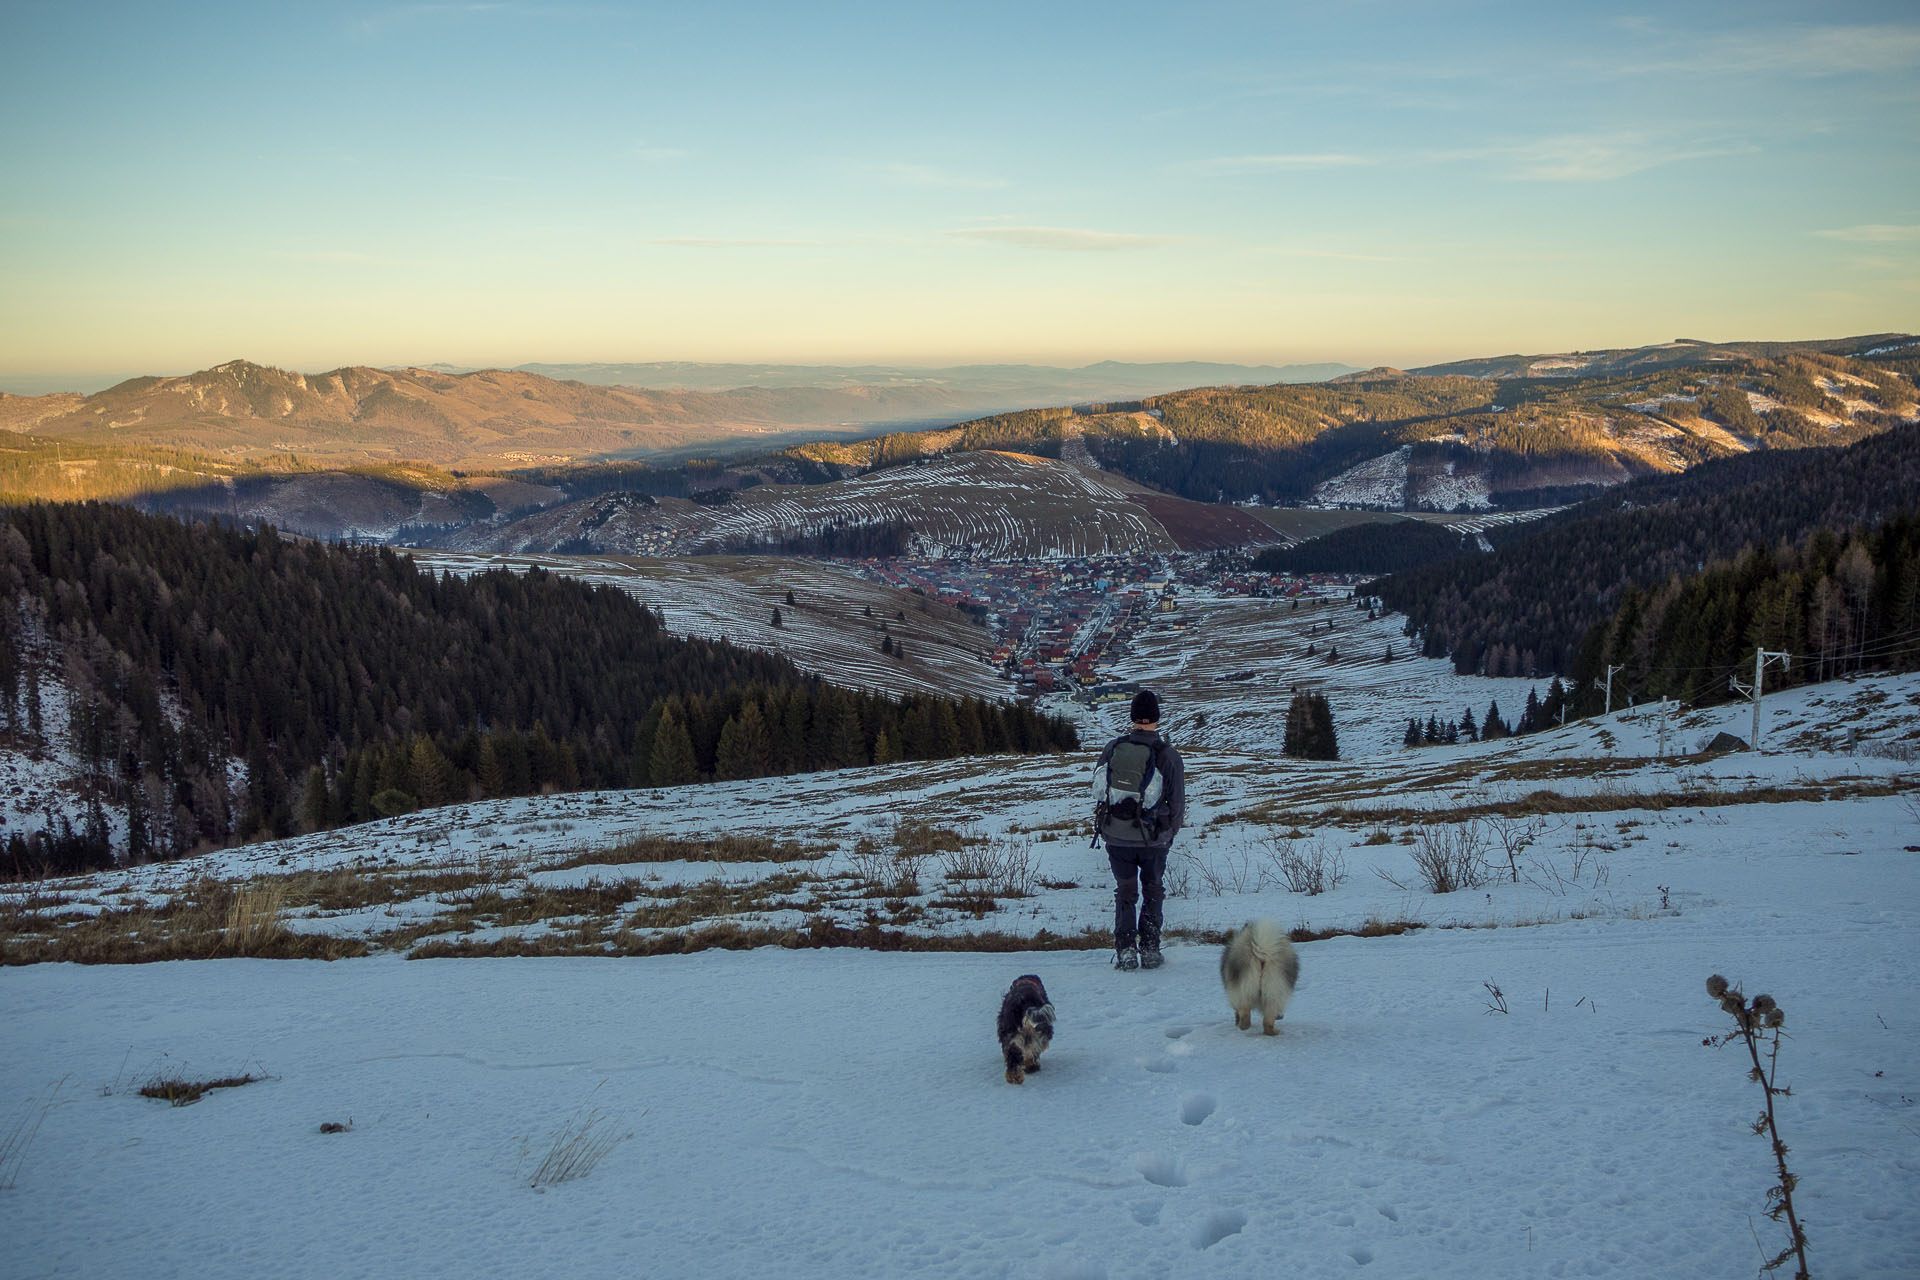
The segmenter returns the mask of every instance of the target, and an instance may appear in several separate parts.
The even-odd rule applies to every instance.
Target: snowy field
[[[369,904],[287,901],[285,926],[369,949],[334,963],[241,959],[120,966],[37,964],[0,971],[0,1222],[9,1276],[256,1275],[1173,1276],[1749,1276],[1782,1239],[1762,1210],[1772,1171],[1741,1049],[1700,1044],[1730,1025],[1702,987],[1716,970],[1787,1009],[1779,1109],[1816,1276],[1913,1276],[1920,1240],[1920,1020],[1905,1001],[1920,982],[1920,804],[1911,749],[1920,726],[1920,676],[1821,685],[1769,698],[1766,754],[1683,756],[1719,727],[1747,733],[1746,709],[1625,717],[1469,748],[1375,749],[1316,765],[1225,746],[1189,750],[1192,814],[1170,867],[1168,967],[1120,975],[1079,931],[1106,924],[1105,868],[1084,837],[1084,758],[951,761],[759,783],[489,802],[0,896],[0,937],[11,950],[143,903],[151,911],[219,882],[264,884],[333,871],[369,879],[461,873],[470,879]],[[1302,984],[1277,1038],[1233,1030],[1207,938],[1256,914],[1314,933],[1402,921],[1412,932],[1301,942]],[[1054,1047],[1024,1087],[1004,1084],[990,1025],[1002,990],[1027,971],[1043,977],[1060,1015]],[[1412,867],[1423,842],[1465,832],[1478,842],[1485,882],[1444,895],[1425,891]],[[648,940],[726,924],[785,944],[643,957]],[[809,929],[862,927],[959,951],[806,950]],[[1346,875],[1317,896],[1287,890],[1281,854],[1337,859]],[[503,905],[589,888],[614,907],[514,920]],[[249,1077],[181,1108],[138,1095],[143,1083]],[[544,1158],[570,1142],[576,1156],[618,1138],[580,1178],[534,1187]],[[909,821],[971,842],[921,854]],[[1000,855],[1000,880],[955,877],[980,850]],[[918,858],[913,884],[876,885],[877,867]],[[618,850],[649,839],[682,857],[628,862]],[[725,837],[766,837],[761,859],[731,855]],[[694,899],[718,905],[697,920],[652,914]]]

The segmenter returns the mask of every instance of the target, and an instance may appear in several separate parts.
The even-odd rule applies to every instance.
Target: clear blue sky
[[[1036,361],[1189,358],[1407,364],[1491,352],[1920,329],[1920,11],[1912,3],[1583,5],[1398,3],[1201,5],[88,4],[0,3],[0,375],[187,371],[237,356],[308,371],[352,363],[512,364],[534,360]]]

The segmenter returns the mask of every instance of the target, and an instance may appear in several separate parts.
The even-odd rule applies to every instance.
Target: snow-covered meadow
[[[587,910],[516,923],[481,910],[475,886],[333,908],[288,902],[286,926],[362,943],[372,954],[333,962],[231,959],[123,966],[43,964],[0,970],[0,1223],[11,1275],[674,1274],[1098,1276],[1301,1274],[1748,1276],[1783,1235],[1761,1212],[1772,1171],[1741,1049],[1700,1044],[1729,1025],[1702,985],[1717,970],[1787,1009],[1780,1114],[1817,1275],[1908,1276],[1920,1253],[1920,1021],[1905,1002],[1920,983],[1920,812],[1910,751],[1920,713],[1920,678],[1816,686],[1769,699],[1768,754],[1655,759],[1661,727],[1644,715],[1474,747],[1382,751],[1323,765],[1212,747],[1190,752],[1192,814],[1170,869],[1168,966],[1120,975],[1076,935],[1106,922],[1105,868],[1083,835],[1081,759],[951,761],[758,784],[486,802],[337,832],[5,895],[12,946],[42,925],[164,903],[212,877],[240,884],[342,867],[380,875],[468,871],[504,900],[593,885],[617,902],[596,934]],[[1215,975],[1214,932],[1261,914],[1314,933],[1405,921],[1412,932],[1302,942],[1302,985],[1277,1038],[1235,1031]],[[990,1025],[1005,985],[1027,971],[1041,974],[1060,1013],[1054,1047],[1024,1087],[1004,1084]],[[788,944],[643,957],[645,938],[714,926],[644,914],[717,884],[738,928]],[[1442,896],[1423,891],[1413,866],[1425,838],[1476,830],[1489,880]],[[990,848],[1025,866],[1028,893],[965,893],[963,855]],[[873,883],[917,825],[978,842],[922,855],[913,885]],[[1346,879],[1313,897],[1285,889],[1280,853],[1340,860]],[[926,952],[807,947],[815,921],[941,948]],[[149,1081],[259,1077],[178,1109],[137,1094]],[[616,1140],[580,1179],[532,1187],[548,1154]],[[1732,706],[1665,726],[1670,751],[1747,720]],[[594,862],[594,853],[649,839],[687,844],[673,861]],[[724,836],[768,838],[772,861],[727,860]]]

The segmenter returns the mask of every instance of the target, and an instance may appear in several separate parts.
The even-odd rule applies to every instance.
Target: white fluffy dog
[[[1264,1035],[1277,1035],[1277,1024],[1292,996],[1300,965],[1293,947],[1275,921],[1264,919],[1249,923],[1234,934],[1223,951],[1220,964],[1221,979],[1230,1005],[1236,1012],[1236,1026],[1243,1030],[1251,1028],[1251,1012],[1256,1006],[1262,1011]]]

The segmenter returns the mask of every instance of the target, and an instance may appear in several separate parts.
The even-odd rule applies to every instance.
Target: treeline
[[[697,554],[763,554],[847,558],[873,558],[905,555],[913,532],[910,524],[900,520],[851,522],[832,522],[802,531],[739,535],[697,548]]]
[[[1707,463],[1680,476],[1640,480],[1553,519],[1538,531],[1510,530],[1488,536],[1515,539],[1489,555],[1452,560],[1389,576],[1362,588],[1406,616],[1425,656],[1451,656],[1459,672],[1510,675],[1574,671],[1587,633],[1614,614],[1629,589],[1649,590],[1677,575],[1695,572],[1714,560],[1734,557],[1745,547],[1795,542],[1818,530],[1873,525],[1914,504],[1920,489],[1920,429],[1908,425],[1845,448],[1757,454]]]
[[[1445,527],[1409,518],[1350,526],[1287,548],[1271,548],[1261,551],[1251,562],[1256,570],[1293,574],[1322,573],[1395,573],[1472,551],[1472,544]]]
[[[329,792],[329,821],[369,816],[359,799],[371,751],[427,741],[453,766],[445,785],[421,785],[386,758],[386,789],[416,801],[535,790],[629,785],[642,727],[680,698],[698,777],[719,773],[718,740],[749,699],[786,725],[798,698],[810,746],[769,757],[784,769],[852,760],[851,731],[830,758],[813,749],[814,736],[846,721],[845,696],[773,655],[665,634],[657,616],[626,593],[541,572],[494,571],[467,579],[424,572],[395,551],[288,541],[272,531],[185,524],[108,505],[21,505],[0,513],[0,722],[26,746],[45,736],[40,674],[54,665],[70,696],[72,741],[86,772],[90,804],[124,812],[131,858],[166,858],[243,839],[291,834],[312,768],[319,767]],[[882,729],[902,758],[976,740],[1024,750],[1075,746],[1071,727],[1021,709],[946,704],[959,735],[917,732],[913,700],[856,706],[860,752],[873,759]],[[503,762],[499,791],[479,752],[491,737],[496,760],[514,762],[524,742],[527,768]],[[921,711],[943,730],[943,714],[930,702]],[[232,757],[245,762],[237,780],[227,766]]]
[[[312,765],[301,789],[296,817],[304,830],[322,829],[464,800],[610,787],[671,786],[984,753],[1053,751],[1078,746],[1070,727],[1021,706],[913,695],[898,699],[840,689],[815,678],[783,686],[731,686],[712,696],[675,694],[654,701],[624,749],[603,753],[597,744],[554,739],[539,721],[528,734],[512,728],[395,737],[350,750],[336,769]]]
[[[1410,717],[1402,743],[1407,746],[1416,747],[1490,741],[1535,732],[1561,723],[1563,715],[1571,712],[1580,699],[1578,692],[1556,677],[1550,685],[1545,699],[1540,698],[1537,689],[1530,689],[1526,703],[1518,719],[1510,722],[1500,712],[1496,698],[1477,721],[1471,706],[1465,708],[1459,717],[1441,721],[1437,714],[1430,714],[1424,723],[1417,717]]]
[[[1674,577],[1652,590],[1629,589],[1612,617],[1592,630],[1575,666],[1575,676],[1592,681],[1612,663],[1626,667],[1614,680],[1642,698],[1673,697],[1688,704],[1728,698],[1730,675],[1750,681],[1756,648],[1790,655],[1785,666],[1771,665],[1765,677],[1768,688],[1823,680],[1862,669],[1909,670],[1920,666],[1920,505],[1873,528],[1845,534],[1822,528],[1794,544],[1760,545],[1698,573]]]

